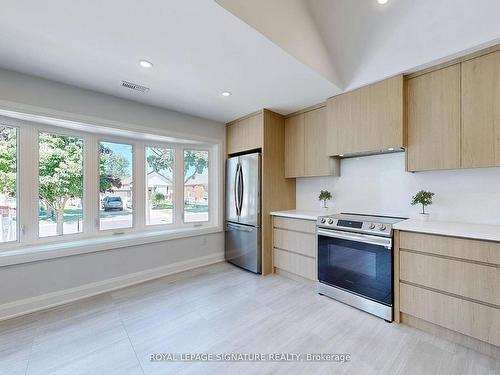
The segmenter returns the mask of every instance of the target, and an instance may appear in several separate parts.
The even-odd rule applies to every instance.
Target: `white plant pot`
[[[320,210],[324,212],[328,212],[329,210],[328,203],[325,208],[325,206],[322,200],[320,203]]]
[[[427,213],[420,213],[418,217],[419,217],[420,222],[428,222],[429,220],[429,216],[431,216]]]

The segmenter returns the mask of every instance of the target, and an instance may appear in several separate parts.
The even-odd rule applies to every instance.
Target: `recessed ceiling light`
[[[345,155],[343,154],[339,154],[339,157],[343,157]]]
[[[225,91],[221,93],[222,96],[227,97],[231,96],[232,94],[231,92]]]
[[[153,67],[153,64],[150,62],[146,60],[140,60],[139,63],[140,66],[144,68],[147,68],[148,69]]]
[[[394,151],[394,148],[391,147],[391,148],[386,149],[389,151]]]
[[[383,4],[382,5],[387,3],[388,0],[377,0],[379,4]]]

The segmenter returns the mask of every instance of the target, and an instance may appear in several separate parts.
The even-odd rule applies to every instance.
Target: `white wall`
[[[126,275],[148,275],[180,269],[206,262],[223,259],[223,232],[212,234],[82,255],[5,267],[0,267],[0,283],[3,287],[0,296],[0,320],[3,315],[44,304],[50,300],[46,296],[60,295],[63,299],[75,294],[64,295],[64,291],[92,285],[95,291],[95,283],[101,283],[99,287],[106,288],[106,280],[128,280]],[[77,121],[89,121],[96,125],[123,124],[128,128],[143,131],[160,131],[179,136],[204,137],[220,143],[222,151],[225,140],[225,129],[223,124],[98,93],[0,69],[0,108],[14,110],[26,110],[39,114]],[[149,270],[156,270],[152,274]]]
[[[415,216],[419,211],[419,207],[410,205],[411,196],[420,189],[430,190],[435,193],[434,204],[428,208],[433,220],[440,220],[492,224],[500,224],[500,168],[487,168],[460,170],[435,171],[412,173],[405,172],[405,153],[398,153],[345,159],[341,161],[341,177],[298,178],[296,189],[296,209],[319,209],[317,197],[321,189],[329,189],[335,196],[329,207],[336,212],[348,212],[390,215],[409,217]]]

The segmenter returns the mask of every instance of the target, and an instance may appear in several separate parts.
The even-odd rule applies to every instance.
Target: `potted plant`
[[[411,205],[415,205],[420,204],[422,205],[422,211],[419,215],[420,220],[424,222],[424,221],[428,221],[429,217],[429,214],[425,212],[425,207],[426,207],[432,204],[432,198],[435,194],[429,191],[422,190],[418,192],[412,197]]]
[[[328,210],[328,201],[332,199],[332,194],[327,190],[321,190],[318,199],[322,202],[322,207],[324,210]]]

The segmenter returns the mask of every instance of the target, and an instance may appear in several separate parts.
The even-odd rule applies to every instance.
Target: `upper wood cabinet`
[[[263,126],[264,122],[263,117],[263,112],[258,113],[230,123],[226,126],[227,146],[227,154],[233,154],[260,148],[262,148],[263,142]]]
[[[303,176],[305,173],[305,143],[304,120],[305,116],[303,113],[298,115],[285,119],[285,177],[288,178]]]
[[[407,80],[406,84],[407,104],[407,130],[408,134],[407,149],[407,171],[416,171],[460,168],[460,63],[451,66],[412,78]]]
[[[462,63],[462,168],[500,166],[500,51],[492,53],[469,60]]]
[[[401,148],[405,146],[405,142],[403,114],[403,76],[399,75],[392,78],[331,98],[327,102],[327,154],[332,155],[366,153],[394,148]]]
[[[338,175],[340,168],[340,161],[336,158],[330,157],[327,152],[326,147],[327,143],[326,114],[326,107],[320,107],[285,119],[285,174],[286,178],[297,177],[326,176],[331,175]]]

